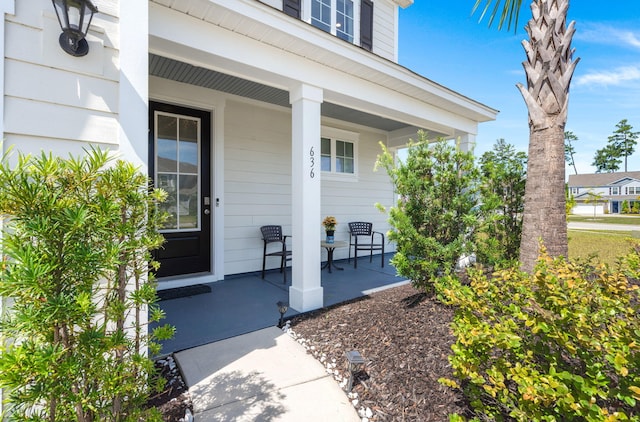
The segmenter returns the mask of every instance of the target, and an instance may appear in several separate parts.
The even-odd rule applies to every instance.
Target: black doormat
[[[207,285],[200,284],[182,287],[160,290],[157,293],[160,301],[173,299],[192,296],[211,292],[211,287]]]

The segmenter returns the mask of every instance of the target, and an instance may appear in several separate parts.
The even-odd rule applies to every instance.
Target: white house
[[[628,172],[602,173],[589,174],[569,175],[568,184],[568,189],[575,199],[576,203],[572,210],[572,214],[583,215],[601,215],[605,213],[618,214],[623,212],[625,202],[630,208],[640,201],[640,171]]]
[[[87,35],[88,53],[77,57],[62,50],[59,40],[61,30],[53,4],[48,0],[0,0],[3,15],[2,42],[2,124],[5,149],[9,144],[26,153],[49,149],[60,155],[79,154],[89,144],[117,151],[124,158],[137,164],[172,195],[168,207],[175,215],[174,225],[166,233],[171,245],[163,252],[160,289],[221,280],[227,275],[261,269],[262,245],[259,226],[279,223],[293,238],[291,307],[302,312],[323,306],[320,275],[322,218],[328,214],[338,217],[337,239],[347,239],[347,221],[372,221],[376,230],[387,231],[386,218],[373,204],[393,205],[394,193],[386,173],[372,171],[382,142],[391,148],[401,147],[422,128],[434,136],[459,139],[467,147],[474,145],[479,123],[495,119],[497,111],[436,83],[398,64],[398,9],[411,6],[412,0],[92,0],[97,9]],[[346,257],[347,249],[336,250],[336,258]]]

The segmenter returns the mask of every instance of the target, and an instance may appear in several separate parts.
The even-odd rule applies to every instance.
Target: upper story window
[[[631,186],[626,188],[627,192],[627,195],[636,195],[640,194],[640,187],[635,187]]]
[[[355,13],[354,0],[311,0],[311,24],[323,30],[331,33],[349,42],[354,42],[354,31]]]
[[[617,187],[611,187],[610,190],[610,195],[619,195],[619,187],[615,186]]]
[[[370,51],[372,50],[373,38],[373,2],[369,0],[283,0],[283,12],[307,22],[348,42],[356,44]]]
[[[579,188],[577,187],[572,187],[571,190],[571,194],[574,195],[575,195],[579,194]]]
[[[357,134],[336,129],[325,128],[322,130],[321,145],[321,170],[326,173],[330,173],[336,175],[342,175],[355,176],[357,172]]]

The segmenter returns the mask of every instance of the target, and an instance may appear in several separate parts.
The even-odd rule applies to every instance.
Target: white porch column
[[[148,72],[148,32],[149,2],[144,1],[140,2],[125,0],[119,0],[119,30],[120,34],[119,47],[119,62],[120,66],[118,120],[120,125],[119,138],[119,150],[122,158],[139,166],[142,172],[147,172],[148,166],[148,87],[149,83]]]
[[[320,107],[323,100],[323,91],[316,87],[302,84],[293,88],[290,93],[290,102],[292,106],[292,275],[292,283],[289,294],[290,307],[301,313],[323,307],[323,290],[321,284],[320,215],[320,199],[321,195],[320,162],[321,112]]]
[[[458,145],[461,151],[468,152],[473,152],[476,144],[476,135],[472,134],[466,134],[458,138]]]

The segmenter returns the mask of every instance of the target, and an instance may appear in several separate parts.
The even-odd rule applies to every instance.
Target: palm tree
[[[572,38],[575,31],[573,21],[567,26],[566,22],[569,0],[532,0],[531,5],[532,17],[525,27],[529,39],[522,42],[527,59],[523,64],[527,79],[527,87],[517,83],[528,109],[530,134],[522,234],[520,250],[521,268],[525,271],[532,271],[539,252],[539,239],[543,241],[551,256],[567,256],[568,248],[565,202],[565,168],[564,135],[567,116],[570,82],[579,59],[573,60]],[[499,29],[508,21],[508,28],[517,23],[523,0],[476,0],[473,13],[485,2],[480,19],[489,11],[489,26],[499,14]]]

